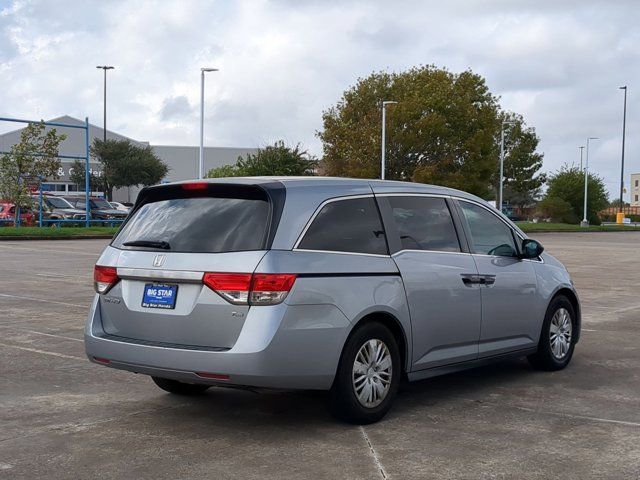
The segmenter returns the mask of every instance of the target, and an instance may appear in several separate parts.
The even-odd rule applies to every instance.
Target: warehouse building
[[[197,178],[198,170],[199,148],[195,146],[179,146],[151,145],[156,155],[169,166],[169,172],[163,182],[179,181]],[[209,147],[204,148],[204,171],[224,165],[235,164],[239,156],[256,152],[257,148]],[[61,159],[62,166],[58,173],[59,177],[48,179],[43,183],[43,191],[59,194],[74,193],[78,191],[84,192],[84,185],[76,185],[70,182],[71,166],[74,160],[66,159]],[[57,132],[67,134],[67,139],[60,145],[59,155],[85,156],[85,130],[57,127]],[[0,151],[9,151],[12,145],[20,141],[21,129],[0,134]],[[114,190],[114,200],[123,202],[134,201],[140,188],[133,187]],[[107,130],[107,138],[117,140],[127,140],[138,146],[148,146],[149,142],[136,140],[114,132]],[[84,125],[84,121],[68,116],[63,116],[48,121],[74,125]],[[100,127],[90,124],[89,131],[89,142],[92,143],[94,138],[102,139],[105,131]],[[101,167],[98,162],[90,161],[90,171],[101,175]],[[102,191],[93,193],[101,195]]]

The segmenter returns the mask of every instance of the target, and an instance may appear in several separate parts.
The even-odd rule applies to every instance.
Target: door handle
[[[466,286],[470,287],[474,285],[478,285],[482,283],[482,279],[480,275],[474,274],[461,274],[461,277],[463,282]]]
[[[461,274],[462,281],[465,285],[470,287],[474,285],[479,285],[492,286],[495,282],[495,275],[488,275],[466,274]]]
[[[495,282],[495,275],[482,275],[483,279],[482,283],[487,286],[492,286]]]

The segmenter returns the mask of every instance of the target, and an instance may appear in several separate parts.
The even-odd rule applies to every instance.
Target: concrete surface
[[[157,389],[148,378],[93,365],[85,359],[81,340],[83,320],[92,296],[92,266],[106,242],[102,240],[17,242],[0,242],[0,478],[95,479],[271,478],[354,479],[492,478],[535,479],[640,478],[640,302],[639,233],[538,234],[537,238],[570,268],[584,305],[584,333],[569,369],[548,374],[532,370],[525,361],[514,361],[412,384],[398,396],[395,407],[385,421],[364,428],[336,423],[324,410],[325,396],[319,393],[253,392],[214,388],[200,398],[176,398]]]

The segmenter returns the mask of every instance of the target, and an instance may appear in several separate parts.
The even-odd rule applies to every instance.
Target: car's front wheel
[[[368,424],[380,420],[390,409],[401,379],[402,371],[398,345],[392,333],[382,323],[372,322],[364,325],[356,330],[349,338],[343,350],[334,382],[330,394],[330,402],[331,412],[339,419],[356,424]]]
[[[572,304],[566,297],[559,295],[553,299],[547,310],[541,333],[537,352],[527,358],[534,368],[550,371],[564,369],[569,363],[573,355],[575,344],[575,337],[576,315]]]
[[[186,383],[175,380],[152,376],[151,378],[158,387],[170,393],[181,395],[196,395],[204,392],[211,386],[200,384],[194,384]]]

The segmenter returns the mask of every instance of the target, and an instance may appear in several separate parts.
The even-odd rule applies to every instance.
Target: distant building
[[[631,174],[630,193],[630,205],[636,207],[640,206],[640,173]]]
[[[195,146],[178,146],[150,145],[157,156],[169,166],[169,173],[163,181],[170,182],[197,178],[198,170],[199,148]],[[204,147],[204,171],[224,165],[234,164],[239,156],[243,156],[248,153],[255,153],[258,148]],[[58,194],[84,192],[84,184],[77,186],[69,181],[72,160],[66,159],[61,159],[62,167],[59,171],[59,179],[47,179],[43,184],[43,190]],[[56,127],[59,133],[67,134],[67,138],[61,145],[59,151],[60,155],[85,156],[85,131],[80,129]],[[21,128],[0,135],[0,151],[9,151],[12,145],[20,141]],[[140,189],[134,187],[114,190],[114,201],[134,201]],[[148,146],[149,142],[135,140],[120,134],[107,130],[107,139],[128,140],[138,146]],[[68,116],[62,116],[49,121],[75,125],[84,125],[84,121]],[[94,138],[104,138],[103,129],[90,123],[89,132],[89,142],[92,143]],[[99,163],[91,161],[90,166],[91,171],[101,175],[101,167]]]

